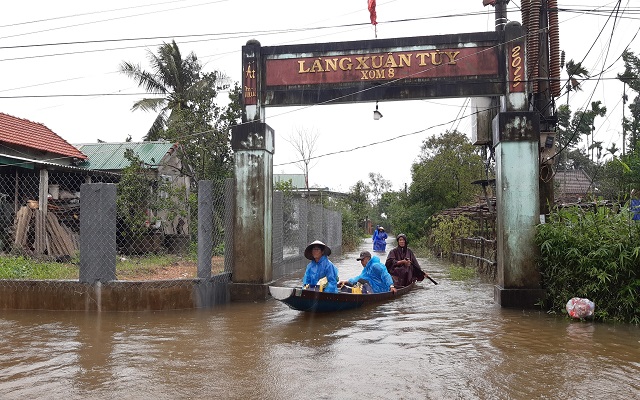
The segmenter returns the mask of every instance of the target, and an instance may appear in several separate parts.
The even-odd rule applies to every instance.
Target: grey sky
[[[221,70],[236,82],[241,78],[240,47],[250,39],[256,39],[266,46],[286,44],[375,39],[375,32],[369,21],[366,0],[328,0],[313,3],[289,0],[265,1],[207,0],[113,0],[107,3],[69,0],[58,2],[37,0],[17,3],[4,10],[0,30],[0,112],[42,123],[70,142],[123,141],[129,135],[140,141],[156,115],[130,111],[131,105],[142,96],[124,96],[120,94],[141,92],[134,82],[116,71],[123,60],[142,64],[147,69],[147,50],[155,51],[162,42],[175,39],[184,55],[193,51],[205,65],[205,70]],[[293,163],[297,155],[282,137],[287,137],[298,128],[319,132],[317,155],[339,153],[318,159],[311,170],[310,184],[345,191],[359,180],[368,181],[368,172],[375,172],[392,181],[396,189],[410,183],[410,168],[424,139],[453,128],[469,134],[472,127],[466,98],[382,103],[378,106],[384,117],[376,122],[372,117],[375,103],[294,108],[267,108],[267,123],[276,130],[275,173],[301,173]],[[605,148],[615,141],[621,149],[622,84],[613,78],[622,71],[621,53],[628,45],[636,54],[640,53],[640,39],[635,36],[640,26],[640,8],[636,1],[621,1],[622,18],[615,21],[609,16],[617,1],[559,1],[559,7],[588,10],[599,9],[598,13],[564,12],[560,14],[560,45],[570,59],[581,62],[595,76],[605,69],[600,82],[595,79],[582,83],[583,91],[569,94],[572,111],[589,106],[589,101],[602,100],[610,114],[596,120],[596,140],[602,140]],[[482,7],[482,0],[459,0],[447,2],[405,0],[378,0],[377,38],[385,38],[475,32],[494,30],[493,7]],[[511,1],[508,7],[510,20],[520,21],[519,1]],[[316,27],[333,27],[328,29],[296,30]],[[70,42],[84,42],[83,44],[63,45]],[[567,102],[564,94],[558,104]]]

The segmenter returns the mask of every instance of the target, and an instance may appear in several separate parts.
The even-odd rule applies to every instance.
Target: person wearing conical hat
[[[383,226],[377,226],[374,232],[373,237],[373,252],[386,252],[386,240],[388,236]]]
[[[328,258],[331,253],[331,249],[321,241],[317,240],[308,245],[304,252],[304,256],[310,261],[306,268],[302,283],[304,288],[307,285],[314,287],[321,279],[326,278],[327,282],[324,292],[337,293],[338,270],[335,266]]]

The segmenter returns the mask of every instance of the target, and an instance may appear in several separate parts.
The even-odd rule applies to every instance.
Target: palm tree
[[[188,111],[193,107],[193,101],[199,98],[201,93],[214,86],[215,82],[210,81],[219,75],[201,74],[201,66],[195,54],[191,52],[184,60],[174,39],[171,43],[165,43],[158,48],[157,55],[148,50],[148,56],[153,72],[143,70],[139,64],[135,65],[129,62],[123,62],[120,66],[120,72],[136,80],[138,85],[150,94],[159,95],[159,97],[151,97],[142,99],[134,103],[132,111],[138,110],[159,112],[151,127],[143,140],[158,140],[175,112]]]
[[[569,103],[569,94],[571,90],[582,90],[579,85],[581,85],[576,78],[583,78],[588,77],[588,72],[581,64],[581,62],[575,63],[572,59],[566,63],[566,71],[568,75],[567,88],[567,106]]]

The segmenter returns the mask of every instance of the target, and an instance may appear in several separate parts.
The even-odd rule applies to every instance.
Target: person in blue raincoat
[[[303,253],[307,259],[311,260],[307,266],[303,279],[303,288],[307,285],[313,286],[318,285],[318,281],[326,277],[327,279],[327,283],[324,292],[337,293],[338,270],[335,266],[328,258],[331,253],[331,249],[321,241],[317,240],[308,245]]]
[[[375,256],[372,257],[371,253],[364,250],[356,260],[361,262],[363,269],[360,275],[349,279],[345,281],[339,281],[337,286],[341,286],[345,284],[352,285],[359,281],[364,280],[368,281],[374,293],[386,292],[390,291],[395,293],[396,289],[393,283],[393,280],[387,269],[380,261],[379,257]]]
[[[377,226],[374,232],[373,237],[373,252],[386,252],[386,240],[388,236],[383,227],[381,226]]]

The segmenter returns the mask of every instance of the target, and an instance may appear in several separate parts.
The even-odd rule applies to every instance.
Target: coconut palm
[[[139,110],[158,112],[157,116],[143,140],[158,140],[174,114],[191,110],[194,106],[194,100],[201,98],[201,93],[215,87],[215,79],[220,76],[216,74],[201,74],[201,66],[195,54],[191,53],[183,59],[175,40],[170,43],[165,43],[159,47],[156,55],[149,50],[148,57],[153,72],[143,70],[139,64],[135,65],[129,62],[123,62],[120,66],[120,72],[136,80],[137,84],[150,94],[159,95],[155,97],[144,98],[134,103],[131,111]]]

